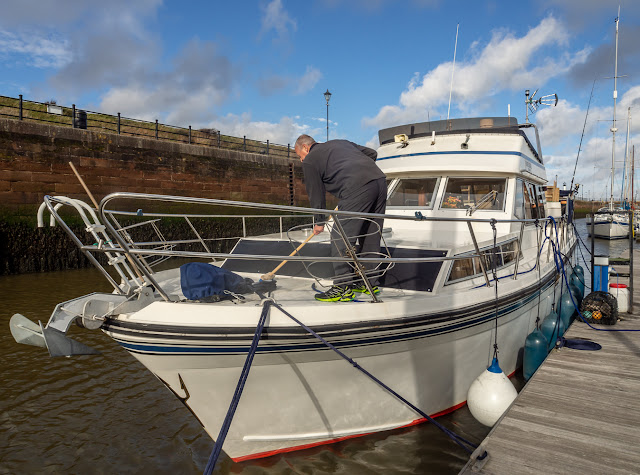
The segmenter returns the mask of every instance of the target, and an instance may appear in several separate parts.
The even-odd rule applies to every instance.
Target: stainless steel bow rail
[[[479,247],[474,225],[483,224],[500,223],[522,223],[515,252],[520,253],[524,228],[527,223],[545,222],[546,219],[525,219],[503,220],[475,218],[432,217],[399,215],[363,213],[295,207],[280,205],[164,195],[119,192],[108,195],[102,201],[97,214],[88,204],[79,200],[61,196],[46,196],[39,212],[39,224],[43,225],[43,212],[46,207],[51,214],[51,224],[55,220],[65,231],[79,248],[112,285],[116,293],[127,295],[134,289],[152,285],[161,297],[167,301],[171,300],[154,278],[154,266],[167,259],[174,257],[217,260],[230,258],[237,259],[281,261],[285,257],[290,261],[300,261],[304,263],[333,262],[347,262],[355,269],[354,278],[362,278],[366,283],[371,276],[364,270],[364,264],[391,265],[397,263],[438,262],[484,256]],[[309,219],[309,227],[313,226],[312,214],[327,214],[339,224],[341,219],[350,218],[372,219],[381,218],[387,223],[395,221],[452,222],[465,222],[476,253],[457,256],[407,258],[395,258],[383,251],[379,257],[362,257],[353,252],[344,257],[312,257],[299,254],[294,256],[263,254],[243,254],[224,252],[211,252],[209,244],[215,241],[232,241],[249,236],[247,223],[252,220],[277,220],[279,233],[284,237],[283,222],[288,219]],[[239,220],[242,224],[242,234],[238,236],[203,238],[192,223],[193,219],[222,220]],[[137,208],[141,202],[156,203],[161,202],[169,206],[180,204],[187,206],[202,206],[209,209],[215,208],[251,210],[245,214],[183,213],[169,213],[147,212],[142,208]],[[194,236],[189,239],[166,240],[157,225],[163,219],[180,219],[187,223]],[[73,232],[59,213],[59,208],[64,205],[72,207],[82,219],[93,242],[85,243]],[[151,229],[158,239],[150,241],[136,241],[131,233],[142,228]],[[119,284],[95,257],[96,253],[106,254],[108,263],[123,281]],[[352,242],[358,236],[346,236],[340,225],[334,227],[334,231],[344,242]],[[129,201],[129,209],[119,210],[109,207],[117,200]],[[487,286],[492,286],[482,258],[478,259]],[[563,240],[567,239],[566,224],[563,220],[560,224]],[[120,225],[123,219],[138,220],[132,224]],[[202,249],[197,250],[185,248],[199,243]],[[384,251],[385,247],[383,230],[379,230]],[[127,263],[127,254],[137,269]],[[138,278],[136,270],[140,272],[143,279]],[[280,214],[265,214],[272,211]],[[265,228],[261,227],[262,235]]]
[[[348,277],[362,281],[369,290],[372,303],[381,301],[372,291],[371,279],[382,275],[395,264],[454,261],[460,259],[478,258],[487,288],[493,286],[483,259],[490,259],[492,252],[491,226],[503,223],[520,223],[519,233],[509,231],[506,235],[517,237],[514,253],[515,266],[511,278],[515,279],[522,273],[518,269],[525,226],[529,223],[543,224],[547,219],[502,220],[477,218],[427,217],[420,215],[384,215],[210,199],[135,193],[113,193],[103,199],[97,212],[83,201],[62,196],[46,196],[38,214],[39,225],[44,226],[44,210],[51,212],[50,224],[58,223],[90,261],[113,286],[114,292],[89,294],[58,305],[45,326],[36,324],[17,314],[12,318],[11,329],[16,341],[47,348],[51,356],[96,353],[92,349],[72,340],[65,335],[73,322],[92,329],[100,328],[105,321],[120,314],[136,312],[159,298],[168,302],[181,300],[176,295],[170,295],[158,282],[155,267],[164,260],[174,258],[217,260],[221,259],[279,261],[302,262],[311,277],[318,279],[310,270],[313,264],[322,263],[347,262],[354,271]],[[402,221],[463,223],[460,229],[467,229],[474,251],[455,255],[449,249],[447,255],[435,257],[392,257],[386,246],[383,229],[378,229],[382,245],[380,254],[373,257],[359,255],[352,244],[358,236],[347,236],[340,224],[341,220],[354,218],[372,220],[379,218],[388,223]],[[236,242],[252,235],[250,223],[260,219],[253,232],[263,236],[268,229],[261,220],[271,220],[276,236],[296,248],[292,235],[301,228],[300,220],[308,222],[307,227],[313,228],[313,214],[328,214],[336,224],[333,230],[338,239],[348,244],[345,257],[319,257],[300,254],[249,254],[211,251],[212,243],[222,241]],[[243,232],[236,236],[205,237],[197,230],[200,220],[215,220],[224,224],[234,219]],[[166,239],[158,225],[166,219],[186,222],[192,236],[185,239]],[[79,215],[85,227],[86,235],[81,237],[72,230],[59,212],[64,205]],[[152,209],[160,202],[163,208],[173,209],[179,204],[205,212],[175,213],[145,212],[144,205]],[[566,242],[570,229],[563,219],[559,224],[557,240]],[[477,237],[477,228],[483,224],[487,229],[480,246]],[[136,240],[134,235],[142,231],[155,237],[150,240]],[[211,210],[225,211],[243,209],[243,214],[212,213]],[[110,273],[99,260],[105,261],[113,269]],[[542,231],[542,225],[529,228]],[[293,220],[296,225],[285,228]],[[101,253],[107,259],[97,259]],[[120,279],[119,284],[112,275]]]

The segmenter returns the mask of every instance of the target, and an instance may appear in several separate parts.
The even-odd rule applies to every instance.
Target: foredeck
[[[582,322],[575,321],[565,336],[569,339],[590,339],[603,346],[600,351],[583,351],[565,348],[553,351],[523,389],[508,411],[481,444],[489,455],[485,464],[469,461],[460,473],[510,474],[569,473],[592,474],[638,473],[640,466],[640,332],[617,332],[595,331]],[[599,326],[604,329],[640,329],[640,291],[633,292],[634,314],[621,314],[623,320],[613,327]],[[636,265],[634,280],[639,283],[640,271]],[[640,251],[635,251],[634,259],[640,258]]]

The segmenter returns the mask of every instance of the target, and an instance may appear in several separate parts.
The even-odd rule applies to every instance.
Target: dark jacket
[[[374,180],[386,177],[376,164],[377,152],[370,148],[361,146],[346,140],[331,140],[327,142],[314,144],[302,163],[305,180],[305,184],[311,207],[322,209],[326,209],[326,200],[325,196],[327,191],[339,199],[342,200],[359,191],[361,187]],[[320,221],[324,221],[325,217],[321,215],[315,217]]]

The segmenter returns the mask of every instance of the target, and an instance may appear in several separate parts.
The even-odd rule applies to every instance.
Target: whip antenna
[[[452,69],[449,100],[447,118],[448,121],[449,119],[450,113],[450,109],[452,93],[453,81],[455,65],[455,61],[457,49],[458,34],[459,28],[459,24],[458,22],[456,32],[456,36],[454,48],[454,53]]]
[[[590,96],[583,126],[583,129],[578,150],[575,164],[571,182],[570,190],[572,190],[576,172],[579,157],[584,136],[586,127],[586,125],[592,99],[596,80],[594,79]]]

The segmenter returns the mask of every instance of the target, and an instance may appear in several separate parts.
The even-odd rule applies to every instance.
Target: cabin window
[[[388,198],[387,207],[402,208],[431,208],[433,204],[433,198],[437,188],[438,178],[434,177],[428,178],[418,178],[412,179],[406,178],[400,179]]]
[[[536,190],[536,186],[530,183],[526,183],[526,190],[529,197],[529,208],[530,212],[528,214],[528,219],[537,219],[545,216],[540,214],[539,215],[540,208],[538,203]]]
[[[493,253],[493,248],[482,252],[484,258],[484,262],[485,268],[488,272],[494,268],[493,261],[494,254]],[[503,266],[502,256],[500,247],[498,247],[495,254],[496,263],[495,267],[497,269]]]
[[[525,195],[524,184],[521,179],[516,179],[516,189],[514,210],[514,214],[517,219],[525,219]]]
[[[462,279],[466,277],[471,276],[475,274],[474,269],[474,263],[470,257],[465,259],[458,259],[454,261],[452,267],[449,278],[449,281],[453,281]]]
[[[506,179],[498,178],[449,178],[447,184],[441,207],[445,209],[466,209],[478,206],[478,210],[503,210],[506,185]],[[497,196],[495,200],[486,199],[491,191],[497,191]],[[484,200],[483,204],[478,204]]]
[[[529,184],[523,186],[524,203],[525,219],[533,219],[535,208],[532,202]]]
[[[460,258],[453,261],[447,283],[451,283],[472,278],[482,274],[482,269],[478,257],[465,257],[464,253]],[[496,253],[496,269],[502,268],[514,262],[517,248],[517,240],[512,240],[498,246]],[[486,271],[490,275],[493,268],[493,248],[480,249]]]
[[[537,191],[537,199],[539,207],[539,217],[542,218],[546,218],[545,206],[546,202],[546,196],[545,192],[544,187],[538,185],[538,186],[535,187]]]
[[[517,247],[517,241],[514,240],[504,244],[501,247],[502,257],[504,265],[507,265],[515,260],[516,251]]]

